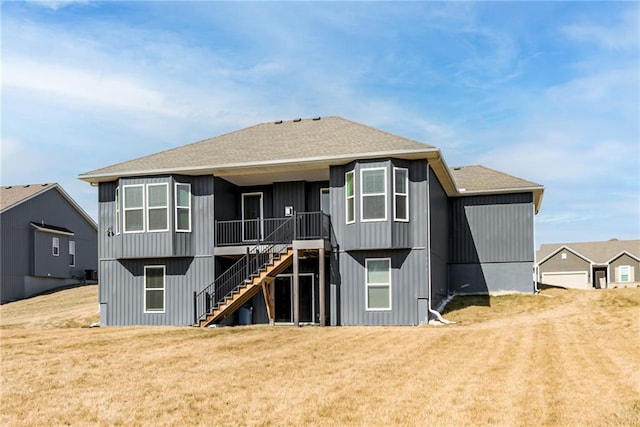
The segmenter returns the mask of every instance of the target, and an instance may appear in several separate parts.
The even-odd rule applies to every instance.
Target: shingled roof
[[[264,123],[226,134],[99,169],[82,174],[79,178],[87,180],[107,176],[153,173],[165,171],[186,172],[201,170],[214,170],[222,168],[304,162],[311,160],[369,157],[373,154],[414,153],[437,150],[432,146],[395,135],[361,124],[338,117],[321,118]]]
[[[640,240],[624,240],[612,239],[608,241],[590,242],[554,243],[541,245],[540,249],[536,254],[536,259],[541,262],[562,248],[567,248],[586,258],[590,261],[599,264],[605,264],[621,253],[627,252],[640,260]]]
[[[472,166],[449,169],[438,148],[339,117],[329,117],[264,123],[190,144],[87,172],[78,177],[83,180],[94,183],[109,181],[128,176],[139,176],[172,173],[191,175],[214,174],[238,185],[256,185],[285,180],[329,180],[329,166],[345,164],[355,160],[390,157],[406,159],[427,159],[448,196],[533,191],[536,213],[540,206],[543,190],[541,185],[481,166]]]
[[[54,183],[43,183],[41,184],[32,184],[8,186],[4,186],[0,187],[0,211],[4,211],[12,207],[37,195],[38,193],[46,191],[58,185]]]

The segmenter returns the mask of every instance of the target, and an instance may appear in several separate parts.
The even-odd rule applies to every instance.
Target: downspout
[[[537,264],[536,247],[535,240],[536,232],[535,234],[536,229],[535,218],[536,214],[535,207],[535,200],[532,204],[532,219],[533,223],[532,225],[533,231],[534,249],[533,247],[534,255],[534,284],[533,282],[534,288],[534,294],[539,294],[540,292],[538,286],[539,272],[539,268]]]

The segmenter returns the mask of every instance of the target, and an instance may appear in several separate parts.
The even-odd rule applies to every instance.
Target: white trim
[[[115,223],[115,235],[119,235],[121,231],[121,198],[120,191],[119,193],[120,188],[118,185],[115,189],[115,216],[116,214]]]
[[[69,251],[70,261],[73,261],[68,265],[71,267],[75,267],[76,263],[76,256],[75,245],[75,241],[69,241]]]
[[[146,197],[145,184],[129,184],[127,185],[123,185],[122,198],[123,202],[122,206],[123,218],[123,234],[127,234],[144,233],[146,229],[146,212],[145,208],[146,204],[145,201]],[[126,195],[128,187],[142,187],[142,207],[127,208]],[[126,214],[128,210],[142,210],[142,229],[138,230],[128,231],[127,228]]]
[[[353,170],[345,172],[345,220],[346,224],[351,224],[355,223],[356,217],[356,210],[355,199],[356,189],[355,176],[355,172],[356,171]],[[352,195],[348,197],[347,188],[347,181],[348,183],[347,177],[350,173],[352,177],[351,181],[352,185]],[[349,221],[348,211],[348,207],[350,198],[353,202],[353,212],[352,210],[353,218]]]
[[[192,200],[191,183],[185,183],[175,182],[174,189],[175,193],[174,195],[175,201],[174,205],[175,227],[176,232],[192,232]],[[189,206],[178,206],[178,186],[188,186],[189,202]],[[188,209],[188,229],[179,229],[178,224],[178,209]]]
[[[168,191],[169,187],[168,183],[164,182],[165,183],[150,183],[146,184],[146,199],[145,212],[147,232],[153,233],[156,232],[165,232],[169,231],[170,227],[169,222],[169,204],[170,200]],[[166,212],[166,227],[162,229],[151,229],[150,226],[149,216],[152,210],[160,210],[165,208]],[[149,194],[151,187],[159,187],[164,185],[165,189],[165,206],[157,206],[151,207]]]
[[[264,236],[264,220],[263,201],[264,199],[263,192],[252,192],[248,193],[241,193],[241,216],[242,220],[241,237],[243,242],[252,241],[261,241]],[[258,218],[259,224],[259,235],[257,239],[246,240],[244,235],[245,233],[245,196],[256,196],[258,195],[260,196],[260,217]]]
[[[374,167],[372,168],[361,168],[360,171],[360,218],[361,222],[382,222],[387,220],[387,212],[388,204],[387,199],[388,194],[387,171],[387,167]],[[363,174],[366,172],[375,171],[378,170],[383,170],[383,176],[384,188],[383,193],[376,193],[364,194],[364,181]],[[384,199],[384,218],[373,218],[365,219],[364,216],[365,211],[363,201],[365,197],[378,197],[383,195]]]
[[[60,247],[59,238],[57,237],[52,237],[52,255],[56,257],[58,257],[60,253]]]
[[[391,258],[365,258],[365,311],[392,311],[392,271]],[[389,283],[374,283],[372,284],[368,283],[368,279],[369,261],[388,261],[389,267],[388,271],[389,277]],[[389,306],[386,308],[369,308],[368,289],[371,287],[376,287],[383,288],[387,286],[389,294]]]
[[[410,222],[409,203],[409,169],[401,167],[393,167],[393,209],[394,221],[403,222]],[[405,171],[406,175],[405,180],[405,193],[400,193],[396,192],[396,171]],[[397,213],[396,196],[404,196],[405,200],[406,218],[398,218]]]
[[[562,245],[541,260],[536,262],[536,264],[540,266],[542,264],[554,256],[562,250],[566,250],[570,252],[588,262],[593,265],[593,264],[597,264],[591,260],[578,252],[572,249],[568,246],[566,245]]]
[[[619,253],[607,261],[607,264],[609,264],[616,260],[623,255],[625,255],[625,254],[639,262],[640,262],[640,257],[634,255],[626,250],[624,250]]]
[[[148,266],[144,266],[143,293],[144,291],[143,300],[143,305],[144,313],[154,313],[156,314],[161,313],[165,313],[166,309],[166,265],[150,265]],[[162,310],[147,310],[147,302],[146,304],[147,296],[147,281],[146,283],[147,271],[149,269],[162,269],[163,284],[162,291],[163,297]],[[158,291],[161,288],[150,288],[150,290]]]

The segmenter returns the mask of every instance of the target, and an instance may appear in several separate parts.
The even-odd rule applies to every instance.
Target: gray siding
[[[240,209],[238,202],[239,194],[240,192],[238,187],[223,179],[218,177],[214,178],[214,210],[215,220],[221,221],[241,219]]]
[[[288,182],[274,183],[273,188],[273,218],[280,218],[285,217],[285,207],[292,206],[295,212],[306,212],[305,182],[301,181],[295,182]]]
[[[470,286],[460,287],[471,284],[475,292],[485,293],[506,290],[518,290],[531,293],[534,289],[532,277],[534,256],[533,227],[533,205],[531,193],[487,196],[463,197],[450,199],[450,290],[468,293]],[[471,279],[471,272],[478,275],[476,279]],[[526,269],[528,274],[522,274]]]
[[[161,177],[146,177],[131,179],[122,179],[118,182],[101,183],[99,191],[99,221],[101,230],[112,230],[112,232],[101,234],[99,243],[101,259],[141,258],[158,257],[212,255],[214,233],[213,212],[213,176],[194,177],[176,176],[163,176]],[[115,189],[119,184],[122,195],[124,185],[146,184],[167,182],[169,190],[168,210],[169,214],[169,231],[163,232],[125,233],[121,230],[120,234],[115,234],[116,230],[115,203]],[[175,211],[174,190],[176,182],[181,183],[190,183],[192,192],[191,203],[192,227],[191,232],[175,232]],[[120,216],[122,220],[123,211],[121,206]]]
[[[582,271],[587,272],[588,279],[588,283],[592,283],[592,275],[590,262],[576,255],[571,251],[563,249],[539,265],[539,280],[542,281],[542,273],[555,272],[578,272]],[[567,255],[566,259],[562,259],[563,252]]]
[[[2,213],[0,220],[1,267],[0,272],[0,301],[5,302],[23,298],[74,282],[71,276],[83,273],[86,269],[96,270],[98,266],[97,241],[97,230],[55,189],[51,189]],[[64,227],[74,232],[74,236],[55,235],[44,232],[36,232],[29,222],[43,223]],[[69,267],[68,240],[73,240],[76,244],[76,267]],[[52,255],[50,238],[55,236],[60,238],[60,254],[57,258]],[[34,273],[40,276],[42,280],[35,280]]]
[[[101,280],[100,294],[101,322],[107,325],[189,325],[193,324],[193,292],[200,290],[214,280],[214,272],[213,261],[211,257],[197,257],[193,258],[177,258],[114,260],[104,260],[100,262]],[[165,313],[144,313],[144,266],[161,265],[166,266]]]
[[[532,279],[532,263],[528,262],[511,262],[507,263],[456,264],[450,266],[450,278],[451,286],[458,294],[483,294],[489,292],[515,292],[531,293],[534,289]]]
[[[449,203],[447,195],[432,170],[429,168],[429,211],[431,240],[430,243],[430,263],[432,295],[432,307],[436,307],[441,301],[447,297],[449,284],[448,272],[449,254]]]
[[[336,286],[339,296],[339,323],[343,325],[417,325],[424,319],[419,319],[418,310],[419,300],[427,298],[427,279],[428,271],[426,250],[422,249],[413,250],[352,251],[337,253],[337,261],[339,265],[339,276],[332,278],[332,284]],[[365,262],[366,258],[391,258],[392,271],[391,276],[391,287],[392,309],[388,311],[366,311],[366,279]]]
[[[427,225],[425,214],[427,207],[427,163],[423,161],[403,161],[394,159],[390,160],[358,162],[343,166],[337,166],[331,167],[330,176],[331,196],[331,210],[332,224],[337,238],[337,242],[342,250],[385,249],[394,249],[418,247],[422,248],[426,247]],[[387,221],[361,222],[361,206],[360,173],[362,169],[384,167],[387,171]],[[409,222],[394,221],[393,186],[393,167],[403,167],[409,169]],[[346,225],[345,202],[345,173],[352,170],[355,172],[355,223]]]

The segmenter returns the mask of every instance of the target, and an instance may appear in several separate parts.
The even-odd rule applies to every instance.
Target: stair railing
[[[224,303],[226,299],[243,286],[255,275],[259,274],[260,270],[281,255],[296,238],[298,215],[294,215],[275,229],[270,235],[264,238],[263,242],[256,244],[252,249],[247,249],[247,253],[216,279],[200,292],[194,292],[194,325],[205,318]]]

